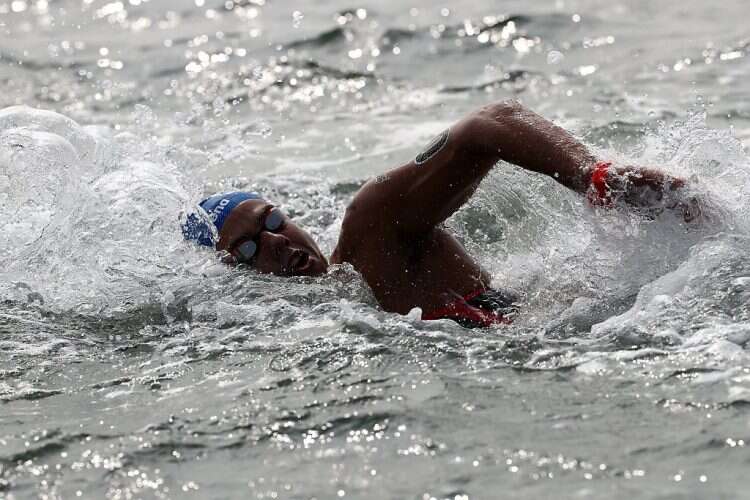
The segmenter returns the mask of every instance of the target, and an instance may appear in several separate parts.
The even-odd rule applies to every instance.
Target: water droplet
[[[292,24],[295,29],[300,27],[301,23],[304,18],[304,16],[302,12],[295,10],[292,14],[292,20],[293,20]]]
[[[25,1],[21,0],[16,0],[11,3],[11,8],[12,12],[17,13],[23,12],[27,10],[27,4]]]
[[[565,58],[564,54],[559,51],[555,50],[553,50],[547,53],[547,63],[551,65],[558,64]]]

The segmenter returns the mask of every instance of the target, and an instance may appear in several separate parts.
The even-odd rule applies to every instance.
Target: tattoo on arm
[[[431,141],[421,153],[417,155],[414,161],[416,165],[422,165],[428,161],[443,149],[448,140],[450,129],[446,129]]]

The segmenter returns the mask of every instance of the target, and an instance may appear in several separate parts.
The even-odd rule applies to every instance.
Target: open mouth
[[[294,272],[294,273],[302,271],[306,269],[310,261],[310,257],[307,253],[300,250],[294,250],[291,255],[288,262],[287,267],[288,272]]]

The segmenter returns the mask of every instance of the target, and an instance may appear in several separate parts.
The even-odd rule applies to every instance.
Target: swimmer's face
[[[275,206],[262,199],[242,201],[227,217],[219,234],[217,250],[229,252],[235,259],[242,260],[242,255],[238,248],[246,242],[253,241],[257,246],[255,253],[248,263],[252,267],[262,273],[268,273],[283,276],[316,276],[325,273],[328,265],[327,261],[309,234],[297,226],[284,214],[282,224],[274,230],[269,230],[266,226],[266,218]]]

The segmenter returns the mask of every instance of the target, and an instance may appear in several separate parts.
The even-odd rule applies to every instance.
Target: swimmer
[[[677,210],[688,222],[701,215],[698,203],[679,198],[687,182],[652,169],[617,165],[596,157],[569,133],[514,101],[506,101],[484,106],[442,132],[411,161],[368,181],[356,194],[345,212],[339,240],[329,260],[324,256],[312,238],[277,207],[253,193],[218,194],[201,202],[202,214],[191,214],[182,228],[186,237],[224,253],[232,263],[245,263],[259,272],[286,276],[316,276],[325,273],[330,264],[350,263],[362,276],[385,311],[405,314],[418,306],[424,320],[448,318],[468,327],[483,327],[511,322],[516,311],[516,295],[490,288],[490,277],[442,224],[472,196],[482,179],[500,160],[552,177],[556,182],[586,197],[592,206],[607,207],[623,204],[644,211]]]

